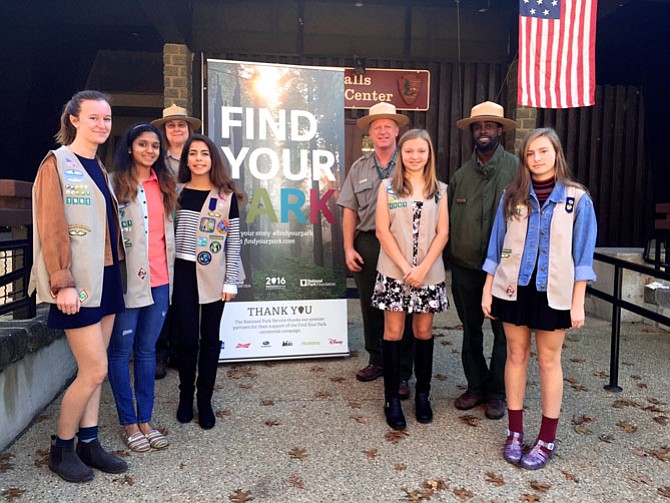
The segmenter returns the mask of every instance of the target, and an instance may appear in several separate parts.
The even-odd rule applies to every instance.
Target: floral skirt
[[[449,309],[449,304],[445,281],[435,285],[430,285],[419,288],[413,287],[395,279],[377,273],[376,281],[373,294],[371,298],[371,306],[381,310],[412,313],[437,313]]]

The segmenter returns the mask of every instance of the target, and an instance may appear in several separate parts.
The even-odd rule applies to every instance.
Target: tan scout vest
[[[199,299],[199,304],[206,304],[221,300],[226,274],[226,266],[225,243],[228,231],[228,223],[232,194],[226,194],[213,188],[206,198],[200,213],[200,220],[196,234],[196,276]],[[184,185],[178,185],[178,192],[182,189]]]
[[[402,253],[410,262],[413,255],[413,239],[412,235],[413,221],[413,213],[411,203],[411,198],[403,198],[392,192],[392,179],[384,179],[382,183],[382,189],[387,191],[390,219],[390,230]],[[424,200],[420,223],[417,263],[421,263],[425,257],[431,244],[437,233],[438,210],[439,202],[435,197],[428,200]],[[377,266],[377,270],[383,275],[398,280],[402,280],[403,276],[402,270],[398,267],[381,247]],[[431,266],[424,280],[426,285],[434,285],[445,281],[445,272],[444,263],[440,255]],[[438,190],[439,200],[446,196],[446,184],[438,181]]]
[[[72,261],[71,272],[83,307],[100,307],[103,282],[106,231],[107,227],[105,198],[76,156],[68,147],[63,146],[52,152],[56,156],[58,173],[60,177],[65,215],[67,222]],[[31,273],[30,290],[37,288],[37,302],[57,303],[51,293],[50,282],[43,255],[38,228],[35,225],[33,235],[34,256],[35,260]],[[36,214],[35,195],[33,190],[33,214]],[[110,188],[111,197],[115,200]]]
[[[136,200],[130,203],[119,206],[119,211],[124,248],[126,253],[127,283],[127,291],[124,297],[125,307],[130,308],[141,308],[152,304],[150,270],[148,256],[148,221],[146,195],[141,183],[139,182]],[[164,215],[164,226],[169,282],[169,294],[171,299],[172,294],[175,248],[173,222],[168,215]],[[114,172],[109,176],[114,177]]]
[[[565,208],[566,200],[556,203],[550,225],[549,264],[547,291],[548,304],[551,308],[559,310],[567,310],[571,309],[574,280],[574,265],[572,253],[573,224],[577,206],[585,191],[573,186],[566,186],[565,191],[565,196],[574,198],[574,211],[568,212]],[[507,221],[507,228],[499,265],[495,273],[492,288],[492,295],[503,300],[515,301],[517,298],[518,280],[526,238],[528,223],[528,205],[518,207],[519,214]]]

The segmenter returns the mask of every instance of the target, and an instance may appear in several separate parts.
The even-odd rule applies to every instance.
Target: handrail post
[[[614,299],[612,313],[611,349],[610,368],[610,379],[609,384],[604,386],[604,389],[611,392],[620,392],[623,390],[618,384],[619,355],[620,341],[621,308],[620,303],[622,292],[622,269],[618,264],[614,264],[614,278],[613,295]]]

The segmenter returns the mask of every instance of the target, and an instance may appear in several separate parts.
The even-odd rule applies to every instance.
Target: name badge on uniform
[[[575,199],[574,197],[567,197],[566,199],[565,208],[567,213],[571,213],[574,211],[574,207]]]
[[[456,204],[465,204],[467,201],[467,199],[465,198],[457,198],[456,200]]]

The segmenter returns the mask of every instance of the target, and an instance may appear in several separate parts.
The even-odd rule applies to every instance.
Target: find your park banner
[[[226,304],[221,324],[222,348],[219,361],[235,361],[348,355],[346,292],[341,226],[336,201],[344,174],[343,69],[276,65],[208,59],[205,96],[207,105],[207,134],[221,149],[222,156],[237,186],[246,192],[247,200],[240,208],[241,256],[244,278],[235,300]]]

